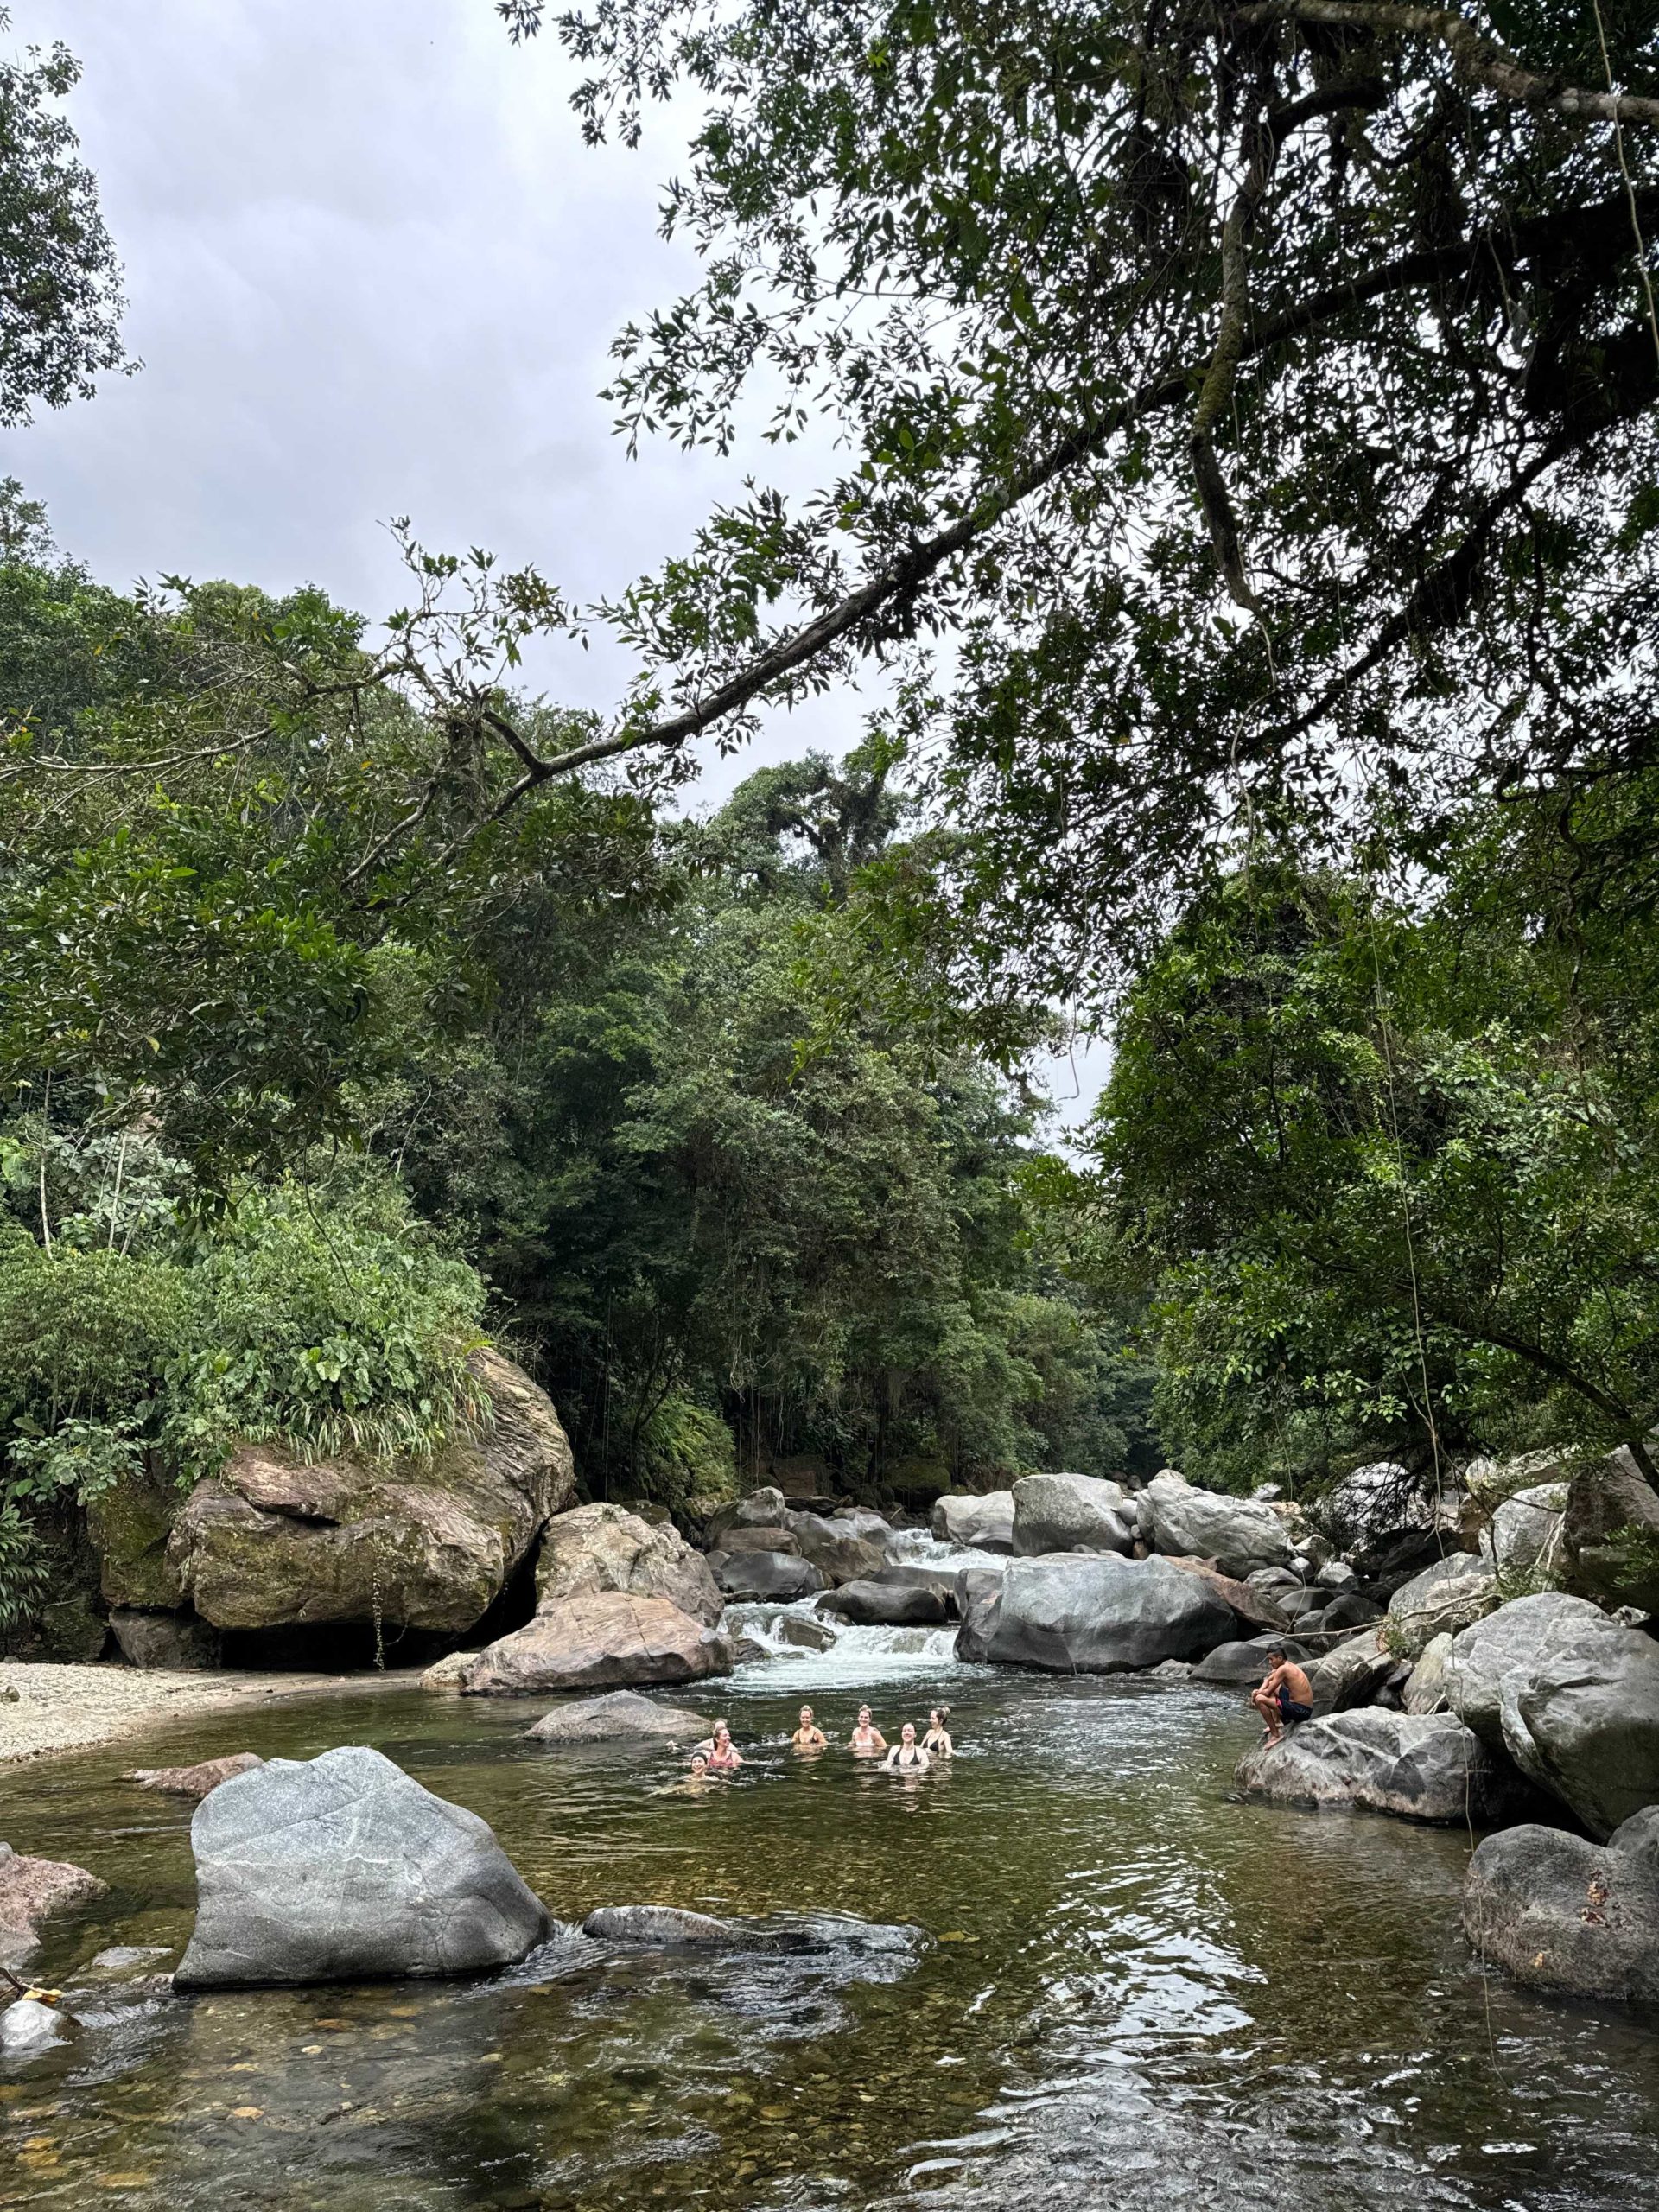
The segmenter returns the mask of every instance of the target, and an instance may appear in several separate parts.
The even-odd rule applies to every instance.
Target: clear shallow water
[[[121,1768],[244,1749],[304,1757],[343,1741],[374,1742],[437,1791],[480,1812],[555,1912],[574,1920],[602,1902],[658,1901],[740,1914],[816,1907],[917,1925],[929,1939],[915,1959],[669,1958],[562,1945],[496,1980],[105,2002],[74,2051],[0,2063],[0,2204],[433,2212],[480,2207],[622,2208],[1129,2207],[1135,2212],[1372,2212],[1372,2208],[1559,2212],[1659,2205],[1659,2020],[1532,2001],[1474,1972],[1456,1928],[1467,1838],[1365,1817],[1303,1816],[1230,1802],[1230,1767],[1254,1731],[1236,1701],[1205,1689],[1021,1676],[955,1667],[937,1649],[891,1651],[873,1630],[824,1656],[793,1652],[692,1703],[728,1714],[752,1764],[703,1797],[658,1794],[676,1769],[664,1753],[543,1750],[521,1735],[540,1706],[382,1694],[206,1718],[116,1750],[0,1771],[0,1831],[18,1847],[89,1865],[113,1885],[110,1898],[57,1928],[34,1971],[71,1986],[106,1944],[182,1946],[193,1907],[187,1808],[121,1783]],[[875,1774],[841,1752],[798,1762],[781,1742],[804,1693],[844,1736],[864,1686],[887,1733],[944,1694],[963,1752],[950,1771],[917,1784]]]

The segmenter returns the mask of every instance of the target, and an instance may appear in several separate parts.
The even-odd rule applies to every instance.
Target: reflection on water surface
[[[521,1738],[539,1706],[429,1699],[410,1691],[206,1718],[145,1742],[146,1764],[244,1748],[302,1758],[344,1741],[374,1742],[433,1789],[483,1814],[555,1913],[575,1920],[601,1902],[663,1902],[734,1914],[820,1907],[927,1930],[920,1955],[664,1958],[561,1943],[496,1980],[146,1999],[117,1978],[75,2050],[10,2064],[0,2082],[8,2159],[0,2204],[428,2212],[485,2208],[1009,2206],[1343,2212],[1398,2206],[1553,2212],[1659,2205],[1659,2023],[1529,2000],[1473,1972],[1456,1929],[1465,1837],[1363,1818],[1300,1816],[1230,1803],[1230,1769],[1252,1730],[1236,1702],[1203,1689],[1027,1678],[953,1668],[932,1648],[888,1656],[794,1653],[716,1693],[751,1764],[705,1797],[658,1794],[675,1767],[664,1752],[543,1750]],[[121,1783],[133,1745],[0,1774],[0,1829],[16,1847],[87,1864],[112,1884],[110,1897],[55,1930],[38,1970],[70,1982],[109,1944],[182,1946],[193,1907],[187,1808]],[[887,1732],[946,1694],[962,1756],[920,1785],[876,1774],[838,1752],[798,1762],[782,1743],[803,1694],[844,1736],[864,1679]]]

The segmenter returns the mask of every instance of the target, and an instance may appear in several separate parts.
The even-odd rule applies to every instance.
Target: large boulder
[[[1659,1497],[1627,1448],[1622,1449],[1572,1474],[1562,1521],[1560,1581],[1571,1592],[1610,1605],[1631,1605],[1659,1614]]]
[[[469,1362],[491,1401],[492,1420],[482,1435],[454,1437],[426,1463],[338,1458],[312,1464],[275,1445],[239,1445],[214,1478],[199,1483],[177,1514],[167,1555],[195,1612],[218,1628],[239,1630],[372,1622],[461,1635],[480,1619],[529,1553],[546,1521],[573,1501],[575,1478],[569,1442],[548,1396],[498,1352],[483,1348]]]
[[[179,1573],[168,1556],[168,1543],[181,1499],[178,1486],[158,1471],[125,1474],[90,1500],[86,1510],[88,1534],[99,1556],[100,1593],[109,1606],[163,1611],[180,1606],[184,1599]]]
[[[1012,1552],[1014,1535],[1014,1503],[1011,1491],[1004,1490],[982,1494],[947,1493],[935,1501],[931,1516],[931,1530],[936,1540],[964,1548],[995,1552]]]
[[[1244,1793],[1292,1805],[1360,1808],[1430,1823],[1488,1822],[1510,1815],[1522,1793],[1512,1770],[1451,1714],[1417,1717],[1374,1707],[1332,1714],[1292,1727],[1274,1744],[1263,1743],[1245,1754],[1236,1770],[1235,1785]]]
[[[198,1885],[196,1927],[174,1979],[178,1988],[453,1975],[516,1963],[550,1933],[551,1921],[480,1817],[435,1796],[376,1751],[352,1745],[305,1762],[278,1759],[219,1786],[198,1806],[190,1831]]]
[[[728,1639],[662,1598],[637,1598],[623,1592],[588,1591],[544,1608],[523,1628],[465,1657],[445,1686],[474,1695],[594,1689],[627,1686],[683,1683],[731,1671],[734,1658]]]
[[[988,1661],[991,1643],[1000,1612],[1004,1572],[987,1567],[965,1567],[957,1572],[955,1602],[961,1624],[955,1641],[954,1654],[959,1662],[978,1663]]]
[[[693,1710],[655,1702],[630,1690],[620,1690],[556,1707],[525,1732],[529,1739],[544,1743],[590,1743],[633,1738],[696,1743],[710,1733],[712,1723]]]
[[[1659,1807],[1650,1807],[1624,1821],[1603,1848],[1560,1829],[1531,1825],[1511,1827],[1486,1838],[1473,1853],[1465,1879],[1463,1908],[1465,1930],[1476,1952],[1529,1986],[1582,1996],[1659,2005]]]
[[[1499,1745],[1528,1777],[1561,1800],[1593,1835],[1605,1839],[1635,1813],[1659,1799],[1659,1643],[1606,1617],[1587,1601],[1548,1592],[1515,1601],[1455,1637],[1445,1667],[1449,1707],[1490,1744]]]
[[[1304,1586],[1285,1570],[1285,1585],[1265,1586],[1225,1575],[1206,1560],[1175,1556],[1168,1563],[1203,1579],[1244,1624],[1266,1632],[1281,1631],[1288,1626],[1290,1616],[1286,1601],[1301,1592]]]
[[[151,1611],[117,1606],[109,1615],[109,1627],[123,1658],[139,1669],[207,1671],[219,1668],[222,1655],[219,1633],[190,1611]]]
[[[710,1554],[709,1563],[719,1588],[728,1599],[741,1602],[791,1602],[818,1592],[826,1586],[826,1578],[812,1563],[796,1554],[769,1551],[732,1553],[719,1551]]]
[[[1398,1656],[1414,1660],[1437,1635],[1455,1634],[1495,1608],[1500,1601],[1495,1570],[1487,1560],[1459,1551],[1446,1555],[1410,1579],[1392,1594],[1388,1609],[1389,1645]]]
[[[1202,1580],[1159,1559],[1135,1560],[1108,1554],[1013,1560],[1001,1580],[1001,1601],[987,1656],[994,1662],[1067,1672],[1113,1672],[1149,1668],[1167,1658],[1197,1658],[1233,1635],[1231,1609]]]
[[[1227,1576],[1242,1579],[1258,1567],[1287,1565],[1294,1554],[1290,1529],[1274,1504],[1205,1491],[1167,1469],[1154,1478],[1141,1495],[1150,1515],[1154,1548],[1160,1553],[1211,1560]]]
[[[1552,1579],[1560,1564],[1563,1521],[1569,1486],[1562,1481],[1525,1487],[1498,1503],[1480,1538],[1481,1554],[1506,1589],[1513,1590],[1528,1580]]]
[[[709,1550],[721,1548],[721,1540],[728,1529],[741,1527],[785,1527],[790,1510],[782,1491],[770,1484],[757,1489],[739,1500],[719,1509],[709,1519],[706,1528]]]
[[[1192,1668],[1192,1680],[1212,1686],[1258,1687],[1274,1666],[1268,1653],[1276,1649],[1293,1661],[1305,1662],[1309,1655],[1304,1647],[1283,1635],[1224,1643],[1209,1652]]]
[[[889,1562],[886,1524],[881,1539],[842,1521],[824,1518],[810,1511],[794,1511],[790,1514],[787,1527],[798,1553],[833,1585],[873,1578]]]
[[[16,1852],[9,1844],[0,1843],[0,1965],[13,1967],[23,1961],[39,1945],[38,1924],[49,1916],[107,1894],[107,1884],[89,1872],[72,1864],[34,1857]]]
[[[819,1610],[856,1625],[940,1625],[947,1619],[946,1602],[938,1591],[924,1586],[859,1580],[844,1584],[819,1600]]]
[[[1446,1662],[1454,1639],[1450,1632],[1443,1632],[1432,1638],[1416,1661],[1403,1692],[1404,1711],[1419,1718],[1446,1709]]]
[[[803,1555],[798,1540],[789,1527],[735,1524],[724,1530],[717,1548],[722,1554],[732,1554],[757,1552],[775,1552],[798,1557]]]
[[[1013,1551],[1018,1556],[1073,1552],[1129,1553],[1135,1540],[1134,1514],[1126,1509],[1126,1494],[1120,1484],[1108,1479],[1065,1472],[1033,1474],[1021,1478],[1013,1485]]]
[[[664,1599],[709,1626],[718,1622],[724,1600],[705,1560],[670,1525],[655,1525],[613,1503],[594,1503],[560,1514],[547,1523],[536,1566],[538,1612],[584,1592],[609,1591]]]
[[[1399,1663],[1377,1630],[1365,1628],[1324,1654],[1307,1669],[1316,1714],[1325,1714],[1369,1705],[1389,1682]]]

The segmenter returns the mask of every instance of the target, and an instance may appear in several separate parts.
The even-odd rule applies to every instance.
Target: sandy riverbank
[[[194,1712],[259,1705],[273,1699],[332,1692],[359,1694],[380,1688],[408,1687],[419,1679],[416,1669],[349,1675],[137,1670],[122,1666],[0,1662],[0,1764],[30,1759],[47,1754],[83,1749],[142,1733],[160,1723]]]

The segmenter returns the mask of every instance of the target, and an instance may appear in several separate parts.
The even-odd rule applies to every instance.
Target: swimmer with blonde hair
[[[823,1730],[817,1725],[811,1707],[804,1704],[800,1709],[798,1727],[791,1737],[791,1745],[798,1752],[826,1749],[828,1740]]]
[[[887,1751],[888,1747],[880,1731],[872,1723],[870,1709],[867,1705],[860,1707],[856,1725],[849,1739],[849,1747],[855,1755],[867,1756]]]

